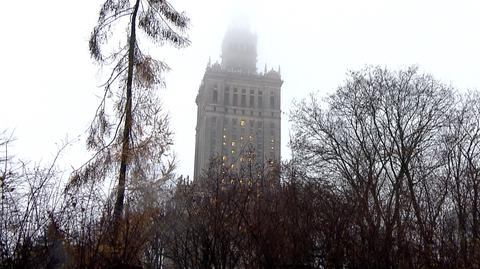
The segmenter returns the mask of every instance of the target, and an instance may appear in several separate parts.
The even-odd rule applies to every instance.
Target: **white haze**
[[[480,37],[479,1],[406,0],[400,1],[387,0],[281,1],[171,0],[172,4],[179,10],[185,10],[193,22],[189,34],[193,45],[180,51],[165,46],[150,51],[155,57],[165,60],[172,69],[166,76],[167,89],[161,89],[165,108],[170,114],[179,166],[177,170],[179,174],[192,175],[196,116],[195,96],[209,58],[218,61],[223,35],[235,13],[248,15],[251,27],[258,35],[258,69],[262,72],[265,64],[276,69],[280,65],[284,83],[282,89],[282,154],[285,159],[290,155],[287,145],[289,131],[288,114],[293,99],[305,98],[311,91],[326,94],[335,90],[345,79],[347,71],[361,68],[367,65],[381,65],[396,69],[414,64],[435,77],[462,90],[479,89]],[[103,0],[75,1],[60,0],[30,1],[6,1],[2,6],[3,14],[0,18],[2,32],[0,76],[0,130],[13,131],[17,140],[12,151],[20,157],[34,161],[51,160],[57,148],[56,144],[67,137],[79,140],[64,156],[62,164],[68,171],[86,159],[83,140],[87,127],[93,116],[101,90],[95,87],[102,83],[100,72],[88,55],[88,38],[97,18],[98,11]]]

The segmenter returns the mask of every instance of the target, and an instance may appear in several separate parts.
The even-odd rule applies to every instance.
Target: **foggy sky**
[[[179,166],[176,173],[192,176],[193,170],[196,112],[195,99],[208,59],[219,60],[223,36],[232,18],[238,13],[248,14],[251,27],[258,35],[258,69],[262,71],[265,64],[276,69],[280,65],[284,83],[282,89],[282,155],[288,159],[288,113],[293,99],[299,100],[312,92],[331,93],[345,80],[347,71],[361,68],[367,65],[380,65],[396,69],[418,64],[421,71],[429,73],[436,78],[461,90],[480,89],[480,35],[480,4],[476,1],[406,0],[400,1],[377,0],[295,1],[171,0],[172,4],[179,10],[185,10],[192,20],[189,36],[193,45],[180,51],[169,47],[160,47],[149,51],[153,56],[166,61],[172,70],[165,75],[167,87],[161,90],[165,109],[170,115],[172,128],[175,133],[175,150]],[[96,22],[102,0],[76,1],[55,0],[45,1],[8,1],[2,4],[3,14],[0,18],[2,32],[0,76],[0,131],[6,129],[13,131],[17,140],[11,152],[22,158],[38,162],[51,160],[60,142],[67,137],[79,141],[65,153],[62,163],[68,171],[86,161],[84,141],[85,132],[94,114],[102,89],[96,87],[102,83],[102,73],[89,57],[88,50],[89,35]]]

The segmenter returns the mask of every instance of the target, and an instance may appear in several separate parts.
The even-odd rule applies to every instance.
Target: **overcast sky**
[[[381,65],[396,69],[415,64],[424,72],[430,73],[436,78],[461,90],[480,89],[480,1],[404,0],[333,0],[327,1],[237,0],[171,0],[172,4],[179,10],[184,10],[191,19],[190,37],[193,45],[180,51],[165,46],[150,51],[153,56],[166,61],[172,69],[166,76],[167,89],[161,89],[165,108],[171,116],[171,126],[175,134],[175,150],[179,161],[178,173],[192,176],[193,170],[196,111],[195,99],[209,56],[214,61],[219,60],[222,39],[230,20],[235,12],[246,13],[250,17],[252,28],[258,35],[258,67],[262,72],[265,64],[276,69],[280,65],[284,82],[282,90],[282,155],[288,158],[288,113],[293,99],[302,99],[312,92],[326,94],[333,91],[345,80],[347,71],[359,69],[367,65]],[[0,130],[13,131],[17,140],[13,151],[19,157],[37,162],[50,160],[56,151],[58,143],[67,137],[80,140],[65,153],[63,165],[77,167],[86,157],[83,137],[95,111],[102,89],[96,87],[102,83],[100,72],[88,55],[88,39],[103,0],[75,1],[71,0],[25,1],[4,1],[0,18],[1,39],[0,46]]]

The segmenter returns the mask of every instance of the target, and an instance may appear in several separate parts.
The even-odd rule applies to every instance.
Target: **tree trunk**
[[[125,120],[123,133],[121,159],[115,205],[113,215],[113,240],[116,240],[118,234],[120,221],[124,206],[125,189],[126,179],[126,174],[130,153],[130,136],[132,125],[132,90],[133,78],[134,58],[134,54],[136,39],[136,19],[140,0],[137,0],[134,7],[131,20],[131,31],[129,40],[128,63],[128,67],[126,91]]]

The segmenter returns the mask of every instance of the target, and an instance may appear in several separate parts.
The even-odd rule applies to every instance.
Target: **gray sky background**
[[[480,1],[404,0],[339,0],[321,1],[243,0],[170,0],[178,10],[185,10],[192,23],[189,33],[193,45],[180,51],[167,47],[154,48],[150,52],[154,57],[165,60],[172,69],[166,76],[167,89],[161,89],[165,108],[171,116],[171,126],[175,134],[174,150],[177,154],[179,166],[176,172],[186,175],[193,175],[194,143],[196,116],[195,99],[208,59],[219,60],[222,39],[230,20],[235,12],[247,13],[251,21],[252,28],[258,35],[258,67],[262,72],[265,64],[276,69],[280,65],[284,83],[282,89],[282,109],[285,113],[282,119],[282,156],[288,158],[288,115],[293,99],[300,100],[312,92],[324,94],[334,91],[345,80],[347,71],[359,69],[367,65],[381,65],[396,69],[415,64],[424,72],[430,73],[436,78],[461,90],[480,89]],[[88,39],[103,0],[74,1],[70,0],[52,0],[46,1],[26,0],[22,1],[7,1],[2,4],[0,54],[0,130],[13,131],[17,140],[12,151],[18,157],[36,162],[46,162],[52,159],[60,142],[66,138],[79,140],[63,156],[61,165],[69,169],[79,166],[88,156],[84,150],[84,134],[94,114],[102,89],[96,87],[102,83],[102,74],[88,55]]]

